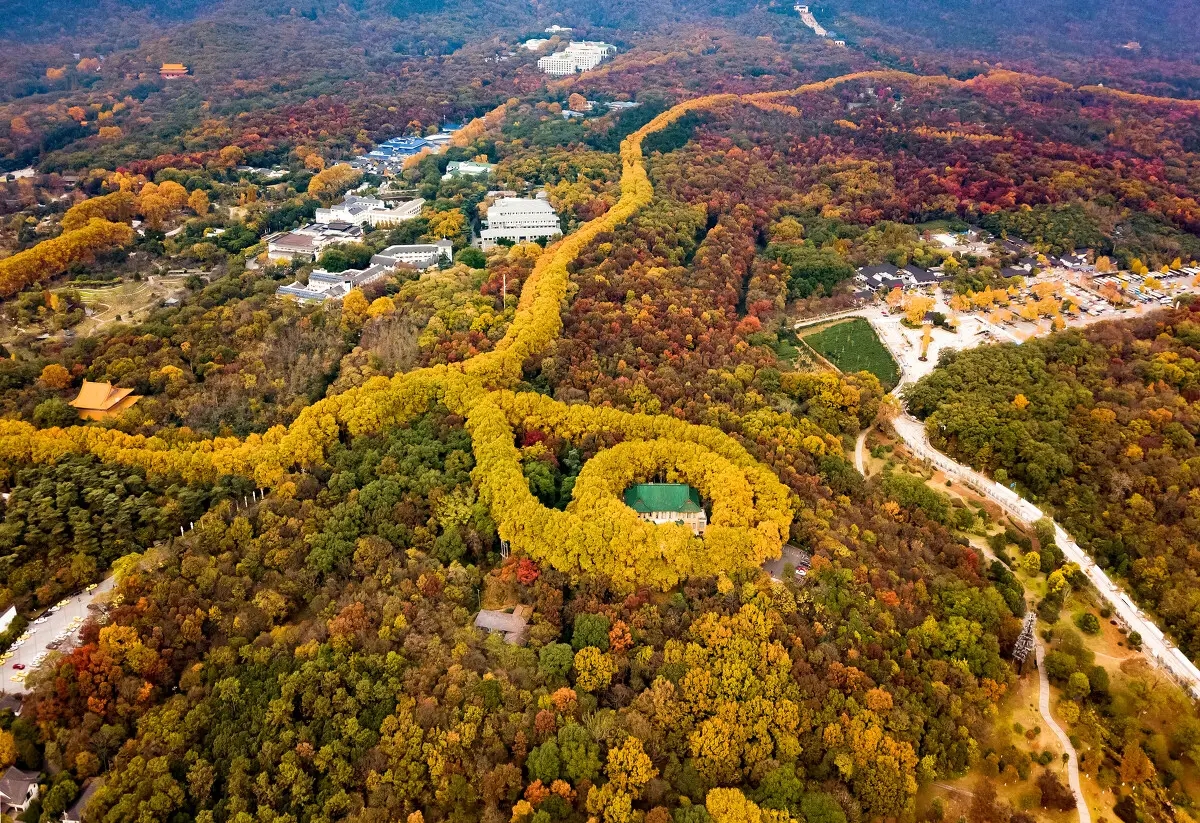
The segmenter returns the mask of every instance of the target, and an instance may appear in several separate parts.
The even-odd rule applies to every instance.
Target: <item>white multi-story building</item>
[[[616,54],[616,47],[607,43],[596,41],[573,41],[564,49],[539,59],[538,68],[545,73],[557,76],[571,75],[583,71],[587,71],[594,68],[604,60]]]
[[[419,216],[424,202],[421,198],[398,203],[386,202],[377,198],[354,195],[348,195],[342,202],[328,208],[317,208],[315,218],[318,223],[329,223],[344,222],[356,225],[367,223],[373,226],[384,226],[399,223]]]
[[[546,200],[510,197],[502,197],[487,209],[487,227],[481,233],[482,246],[485,251],[494,248],[499,240],[509,240],[518,243],[560,236],[562,233],[558,215]]]
[[[376,282],[388,276],[403,264],[424,270],[443,262],[451,262],[453,249],[451,241],[444,239],[432,244],[402,245],[390,246],[371,258],[369,266],[364,269],[348,269],[335,274],[319,268],[311,272],[306,283],[298,281],[279,287],[275,293],[280,297],[290,297],[304,303],[343,299],[350,291]]]

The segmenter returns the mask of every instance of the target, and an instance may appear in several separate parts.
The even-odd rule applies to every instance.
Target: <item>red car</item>
[[[17,663],[13,664],[13,669],[18,670],[24,670],[26,667],[26,665],[22,663]]]

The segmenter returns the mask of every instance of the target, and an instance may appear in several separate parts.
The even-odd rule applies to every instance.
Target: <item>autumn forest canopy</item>
[[[74,0],[52,10],[22,0],[6,11],[24,37],[0,37],[0,162],[0,257],[0,602],[18,616],[0,635],[0,664],[22,711],[0,710],[0,765],[35,772],[40,795],[14,818],[51,823],[82,797],[84,823],[467,823],[863,823],[876,820],[1064,823],[1075,812],[1061,743],[1037,708],[1038,675],[1017,651],[1026,614],[1035,614],[1051,691],[1097,820],[1191,823],[1200,771],[1200,719],[1185,693],[1148,663],[1056,543],[1048,521],[1024,524],[911,456],[891,425],[903,402],[944,452],[1012,485],[1057,518],[1193,658],[1200,658],[1195,576],[1200,324],[1190,303],[1007,345],[963,345],[953,317],[864,291],[859,269],[937,271],[940,291],[961,310],[1008,301],[1050,260],[1073,254],[1150,277],[1200,259],[1200,107],[1194,58],[1179,54],[1181,29],[1127,9],[1050,8],[1061,32],[1018,31],[1020,14],[924,0],[919,15],[872,3],[812,8],[848,45],[815,37],[787,3],[458,3],[412,0],[217,3]],[[338,240],[298,257],[274,249],[351,193],[411,206],[410,218],[341,228]],[[897,399],[902,370],[867,318],[894,317],[961,342]],[[561,239],[479,243],[496,192],[543,199],[557,214]],[[706,531],[645,521],[623,501],[626,488],[651,481],[690,484],[706,516]],[[610,41],[618,54],[582,75],[551,79],[521,42],[535,36]],[[406,262],[317,300],[280,296],[363,271],[391,248],[441,242],[450,249],[425,270]],[[48,647],[40,619],[112,577],[72,640]],[[394,137],[445,142],[390,168],[363,165],[368,152]],[[135,398],[112,412],[80,416],[85,384]],[[806,332],[795,324],[852,309],[861,316]],[[1073,307],[1050,292],[1038,303],[1056,318]],[[1196,15],[1194,3],[1165,8],[1168,22]],[[938,236],[986,238],[961,252]]]

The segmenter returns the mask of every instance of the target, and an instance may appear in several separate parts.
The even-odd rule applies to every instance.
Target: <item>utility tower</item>
[[[1035,641],[1034,634],[1037,618],[1036,612],[1030,611],[1025,614],[1022,630],[1014,646],[1013,656],[1019,671],[1029,653],[1033,650]]]

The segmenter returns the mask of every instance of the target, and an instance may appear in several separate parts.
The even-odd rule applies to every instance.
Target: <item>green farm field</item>
[[[849,373],[860,371],[868,371],[877,376],[886,390],[890,391],[900,380],[899,368],[866,319],[855,317],[827,327],[803,337],[803,341],[842,372]]]

